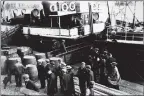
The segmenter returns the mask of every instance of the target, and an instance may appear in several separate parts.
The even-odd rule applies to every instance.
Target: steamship
[[[10,8],[13,15],[13,16],[14,17],[9,19],[10,24],[22,24],[22,33],[30,45],[35,45],[40,44],[40,46],[45,45],[51,45],[47,47],[53,46],[55,48],[59,48],[61,41],[65,40],[65,42],[66,46],[70,45],[87,40],[91,39],[91,35],[99,34],[105,30],[105,23],[108,17],[107,9],[105,5],[107,3],[103,2],[100,3],[96,1],[89,1],[91,2],[85,1],[57,1],[42,1],[38,3],[38,5],[31,8],[24,9],[26,5],[25,6],[24,2],[18,1],[15,6],[14,8]],[[53,44],[57,43],[56,46]],[[15,2],[10,2],[13,3]]]

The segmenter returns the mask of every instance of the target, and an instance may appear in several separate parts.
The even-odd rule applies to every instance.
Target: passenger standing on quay
[[[100,60],[100,56],[99,49],[97,48],[95,48],[95,54],[94,61],[93,59],[94,65],[92,66],[92,70],[94,73],[94,81],[98,83],[99,83],[100,75],[99,77],[100,72],[99,67]]]
[[[49,59],[46,59],[46,63],[47,63],[45,67],[45,69],[46,75],[50,69],[51,70],[52,70],[51,66],[50,61]],[[46,76],[46,78],[47,78],[47,77]]]
[[[72,82],[73,78],[72,80],[72,75],[68,73],[67,69],[65,68],[62,69],[62,75],[63,73],[62,77],[62,81],[63,87],[64,96],[72,96],[73,92],[73,80]]]
[[[56,83],[57,85],[56,75],[50,70],[49,69],[48,74],[49,76],[47,77],[49,77],[47,85],[47,95],[50,96],[54,96],[54,95],[56,92]]]
[[[81,66],[78,70],[78,75],[80,88],[82,96],[85,96],[86,94],[86,90],[87,86],[86,81],[87,81],[86,77],[87,75],[86,74],[87,70],[86,72],[86,66],[85,68],[86,65],[84,61],[83,63],[82,61]]]
[[[74,96],[74,79],[73,81],[74,73],[74,69],[70,66],[65,67],[67,68],[67,74],[68,74],[70,79],[69,86],[69,91],[70,95]]]
[[[61,59],[58,60],[58,65],[56,66],[57,65],[52,65],[54,66],[52,70],[56,76],[56,80],[58,81],[58,76],[60,80],[60,84],[61,90],[63,92],[62,88],[63,90],[62,77],[63,74],[62,73],[62,68],[67,66],[66,65],[64,62],[63,63]],[[57,87],[57,81],[56,83],[56,89]],[[57,88],[56,91],[58,91]]]
[[[88,76],[86,76],[87,82],[87,87],[90,87],[90,81],[94,81],[94,74],[92,70],[91,71],[91,66],[90,65],[86,65],[86,69],[87,71],[86,75]]]
[[[106,60],[104,54],[101,54],[100,63],[100,67],[99,65],[100,71],[100,84],[107,86],[107,73],[106,64]]]
[[[41,85],[41,89],[45,88],[45,83],[46,75],[46,71],[45,73],[46,69],[45,71],[46,63],[45,59],[39,59],[38,62],[38,67],[37,65],[38,71],[38,76],[40,80]]]
[[[115,62],[111,62],[111,70],[108,70],[108,87],[114,88],[119,90],[119,83],[121,79],[120,74],[117,67],[116,68],[117,63]]]

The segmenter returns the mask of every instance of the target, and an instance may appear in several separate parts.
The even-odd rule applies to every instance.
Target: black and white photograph
[[[113,1],[87,1],[73,0],[67,1],[66,0],[56,1],[48,0],[50,1],[22,1],[20,0],[14,1],[1,0],[1,7],[0,5],[1,13],[1,21],[0,25],[1,33],[1,74],[0,79],[1,85],[1,96],[51,96],[100,96],[104,95],[108,96],[125,95],[144,95],[144,11],[144,1],[133,1],[129,0]]]

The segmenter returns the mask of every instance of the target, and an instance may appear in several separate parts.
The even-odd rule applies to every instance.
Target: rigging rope
[[[116,16],[121,13],[126,14],[122,11],[126,8],[125,7],[121,9],[120,8],[120,4],[119,7],[119,12],[114,15]],[[135,13],[133,12],[132,11],[129,5],[132,1],[129,1],[127,4],[127,6],[131,12],[134,17]],[[139,23],[139,21],[136,17],[135,15],[135,18]],[[129,22],[128,18],[126,16],[126,18],[128,21]]]

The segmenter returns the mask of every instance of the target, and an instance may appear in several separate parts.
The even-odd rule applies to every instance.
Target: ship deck
[[[124,43],[137,44],[144,44],[144,41],[136,41],[124,40],[118,40],[116,41],[120,43]],[[110,39],[106,40],[109,42],[112,42],[112,40]]]

